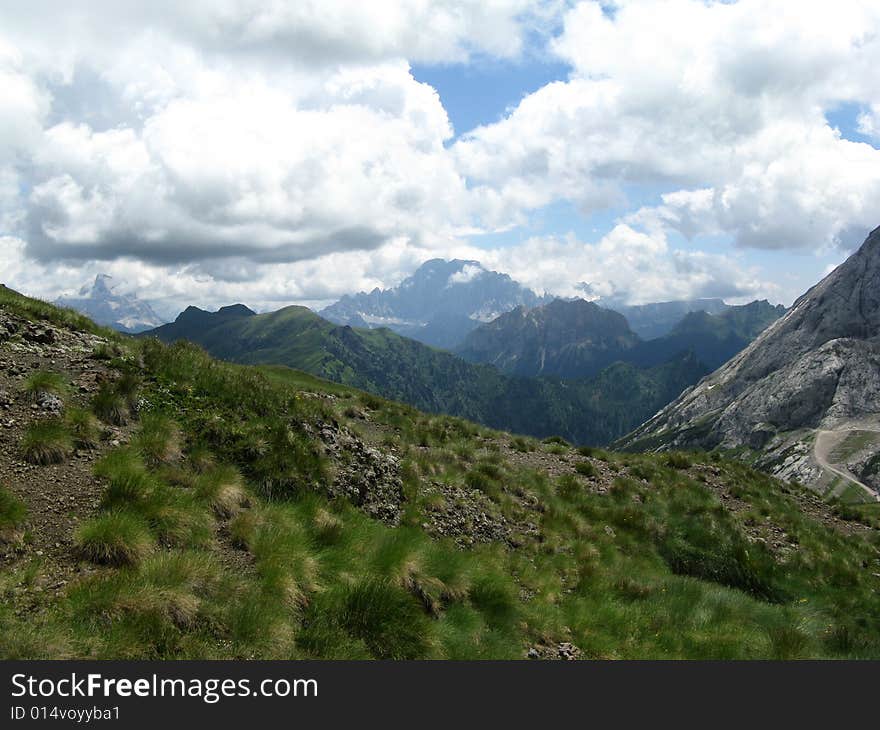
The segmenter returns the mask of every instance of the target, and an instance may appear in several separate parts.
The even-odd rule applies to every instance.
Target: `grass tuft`
[[[122,511],[107,513],[97,517],[84,524],[76,531],[74,539],[77,550],[86,559],[99,564],[115,566],[136,565],[145,559],[153,550],[155,543],[146,521],[138,515]]]
[[[0,486],[0,543],[13,541],[26,517],[27,513],[26,506],[5,487]]]
[[[28,427],[22,439],[21,447],[24,458],[27,462],[37,465],[46,465],[59,463],[65,460],[73,450],[73,440],[63,420],[53,418],[35,422]]]
[[[96,416],[105,423],[116,426],[121,426],[127,424],[130,413],[124,398],[110,382],[103,382],[91,400],[91,407]]]
[[[65,420],[76,447],[82,449],[86,449],[90,450],[96,448],[98,444],[100,427],[96,418],[90,411],[80,408],[69,408],[65,415]]]
[[[68,393],[69,387],[67,382],[61,374],[55,372],[43,370],[37,370],[28,376],[24,382],[22,388],[29,400],[36,402],[43,396],[47,394],[55,395],[59,397],[63,397]]]
[[[152,467],[171,464],[178,461],[182,456],[180,428],[175,422],[160,414],[152,413],[144,415],[141,419],[139,430],[132,443],[147,464]]]
[[[215,467],[200,475],[197,479],[195,488],[197,497],[209,505],[217,517],[227,519],[236,516],[248,503],[248,498],[241,475],[235,467],[223,465]]]

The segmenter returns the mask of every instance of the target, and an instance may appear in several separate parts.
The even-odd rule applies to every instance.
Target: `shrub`
[[[30,424],[24,435],[21,443],[24,459],[30,463],[40,465],[45,465],[59,463],[69,456],[73,448],[73,441],[64,423],[59,419],[47,419]]]
[[[139,564],[153,550],[155,543],[145,520],[138,515],[122,511],[110,512],[95,518],[84,524],[76,531],[74,541],[78,550],[83,557],[95,563],[116,566]]]
[[[543,444],[556,444],[567,447],[571,447],[571,444],[567,440],[560,436],[555,435],[544,438],[542,441]]]
[[[65,418],[69,430],[75,444],[78,448],[85,449],[93,449],[98,445],[99,431],[99,425],[95,416],[90,412],[84,409],[78,408],[72,408],[67,411]]]

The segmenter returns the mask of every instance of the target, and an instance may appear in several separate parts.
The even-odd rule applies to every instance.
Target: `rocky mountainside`
[[[400,334],[430,345],[447,349],[459,344],[473,328],[519,306],[533,307],[545,300],[532,291],[511,279],[508,275],[487,270],[478,261],[433,259],[424,263],[396,288],[345,296],[336,303],[322,310],[321,316],[337,324],[371,328],[386,327]]]
[[[815,454],[816,432],[851,428],[856,423],[863,431],[877,430],[876,421],[880,411],[880,228],[872,232],[857,252],[795,302],[791,310],[762,333],[749,347],[679,398],[620,443],[629,448],[746,448],[760,452],[760,463],[774,472],[824,486],[825,471]]]
[[[640,342],[622,315],[582,299],[558,300],[531,310],[521,306],[472,331],[454,352],[469,361],[489,363],[508,373],[527,376],[550,375],[562,378],[585,378],[594,375],[615,361],[623,358],[623,353]]]
[[[110,283],[110,276],[98,274],[91,286],[87,285],[81,288],[77,296],[59,297],[55,303],[59,306],[71,308],[87,316],[98,324],[111,327],[124,333],[135,333],[154,328],[163,324],[163,320],[155,313],[149,303],[139,299],[134,295],[124,295],[115,293]]]

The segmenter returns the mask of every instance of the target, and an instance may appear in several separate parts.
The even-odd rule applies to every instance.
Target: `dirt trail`
[[[830,463],[828,459],[831,452],[849,432],[868,430],[863,428],[846,428],[832,431],[826,430],[817,430],[814,445],[814,457],[819,466],[832,473],[861,488],[871,500],[880,502],[880,496],[872,489],[862,482],[846,469],[842,469]]]

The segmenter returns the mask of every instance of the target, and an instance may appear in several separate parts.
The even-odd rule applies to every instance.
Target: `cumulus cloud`
[[[457,284],[469,283],[480,276],[485,272],[481,265],[473,264],[467,264],[458,271],[449,276],[448,284],[450,286]]]
[[[372,249],[400,235],[415,241],[426,235],[442,235],[463,207],[464,184],[442,146],[451,133],[446,113],[432,87],[415,82],[404,62],[332,73],[321,87],[297,102],[282,90],[228,75],[223,90],[204,89],[198,96],[175,98],[152,113],[139,129],[125,128],[96,131],[86,124],[60,123],[45,130],[40,148],[33,152],[34,184],[29,197],[28,251],[40,258],[110,259],[124,253],[158,264],[250,255],[255,261],[289,261],[318,256],[335,250]]]
[[[764,248],[816,247],[839,244],[848,230],[873,228],[880,203],[880,150],[847,140],[828,124],[825,114],[843,102],[874,103],[880,98],[880,33],[880,6],[871,0],[847,0],[837,3],[799,3],[794,13],[790,3],[755,0],[721,3],[698,0],[628,0],[614,3],[613,13],[596,2],[582,2],[565,15],[564,30],[551,44],[556,53],[572,65],[571,79],[546,86],[525,99],[504,121],[474,130],[454,146],[460,167],[485,199],[487,215],[504,217],[563,197],[592,212],[626,196],[627,185],[654,186],[670,191],[652,219],[692,235],[721,231],[733,235],[740,245]],[[863,133],[874,133],[873,111],[860,117]]]
[[[621,223],[595,243],[584,242],[573,236],[532,238],[516,246],[483,253],[483,263],[493,269],[508,272],[515,279],[540,292],[547,292],[562,296],[574,296],[618,300],[634,304],[658,301],[707,297],[719,297],[734,301],[753,298],[758,291],[777,299],[783,293],[775,285],[764,280],[760,274],[732,256],[673,249],[662,229],[647,233]]]

